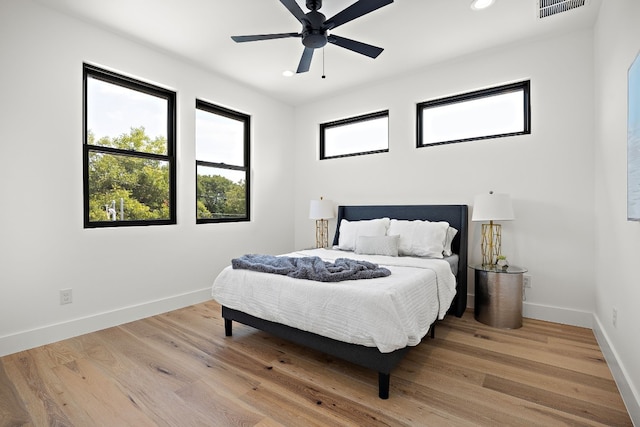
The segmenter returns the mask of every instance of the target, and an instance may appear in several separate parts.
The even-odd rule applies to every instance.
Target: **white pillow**
[[[449,226],[448,230],[447,231],[444,244],[443,255],[446,256],[451,256],[452,254],[452,247],[451,249],[452,242],[458,231],[458,230],[453,227]]]
[[[413,222],[414,221],[390,219],[390,224],[388,232],[389,235],[399,235],[399,255],[408,255],[410,251],[412,241],[412,237],[414,230],[415,226]]]
[[[359,236],[356,242],[355,251],[357,254],[378,255],[383,255],[397,257],[398,255],[399,235],[393,235],[391,236]]]
[[[382,218],[378,219],[357,221],[349,221],[345,219],[342,219],[340,225],[340,231],[338,245],[339,249],[344,250],[354,251],[355,249],[358,236],[386,236],[390,221],[390,218]]]
[[[398,220],[392,219],[390,223],[388,235],[399,235],[399,255],[423,257],[443,258],[444,245],[449,224],[443,221],[439,222],[422,221],[418,220],[411,221],[405,220]]]

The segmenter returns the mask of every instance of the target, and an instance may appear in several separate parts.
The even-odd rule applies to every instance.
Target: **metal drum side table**
[[[522,327],[522,303],[523,275],[528,269],[516,266],[503,267],[483,265],[473,265],[469,267],[475,269],[475,293],[474,318],[480,322],[493,327],[509,329],[515,329]]]

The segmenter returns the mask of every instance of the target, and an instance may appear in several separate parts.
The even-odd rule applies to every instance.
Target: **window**
[[[175,144],[176,98],[175,93],[146,83],[86,64],[83,66],[84,126],[83,156],[84,162],[84,228],[101,227],[147,225],[176,224],[176,214]]]
[[[241,221],[249,221],[249,141],[250,117],[246,115],[201,101],[196,99],[196,223],[203,223]]]
[[[526,134],[530,134],[530,81],[516,83],[417,104],[417,147]]]
[[[320,160],[324,159],[385,152],[389,152],[388,137],[388,123],[389,111],[378,112],[322,124],[320,126]]]

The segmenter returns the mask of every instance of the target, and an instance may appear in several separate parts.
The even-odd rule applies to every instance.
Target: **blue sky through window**
[[[167,100],[162,98],[129,89],[93,78],[87,78],[87,127],[94,133],[96,140],[106,136],[113,138],[130,132],[131,127],[138,127],[143,126],[146,134],[152,139],[159,137],[167,138]]]

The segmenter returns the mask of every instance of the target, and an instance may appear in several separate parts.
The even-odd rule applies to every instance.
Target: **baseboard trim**
[[[629,377],[625,368],[620,362],[614,347],[612,346],[608,337],[598,317],[594,316],[593,326],[592,328],[597,341],[615,380],[628,412],[632,421],[635,426],[640,426],[640,393],[635,389],[633,384],[628,379]]]
[[[553,306],[529,303],[525,301],[523,304],[523,317],[547,321],[557,323],[588,328],[591,329],[593,325],[594,314],[590,312]]]
[[[0,337],[0,357],[10,354],[77,336],[129,322],[206,301],[211,299],[211,287],[207,288],[120,308],[110,311],[95,314],[12,334]]]

